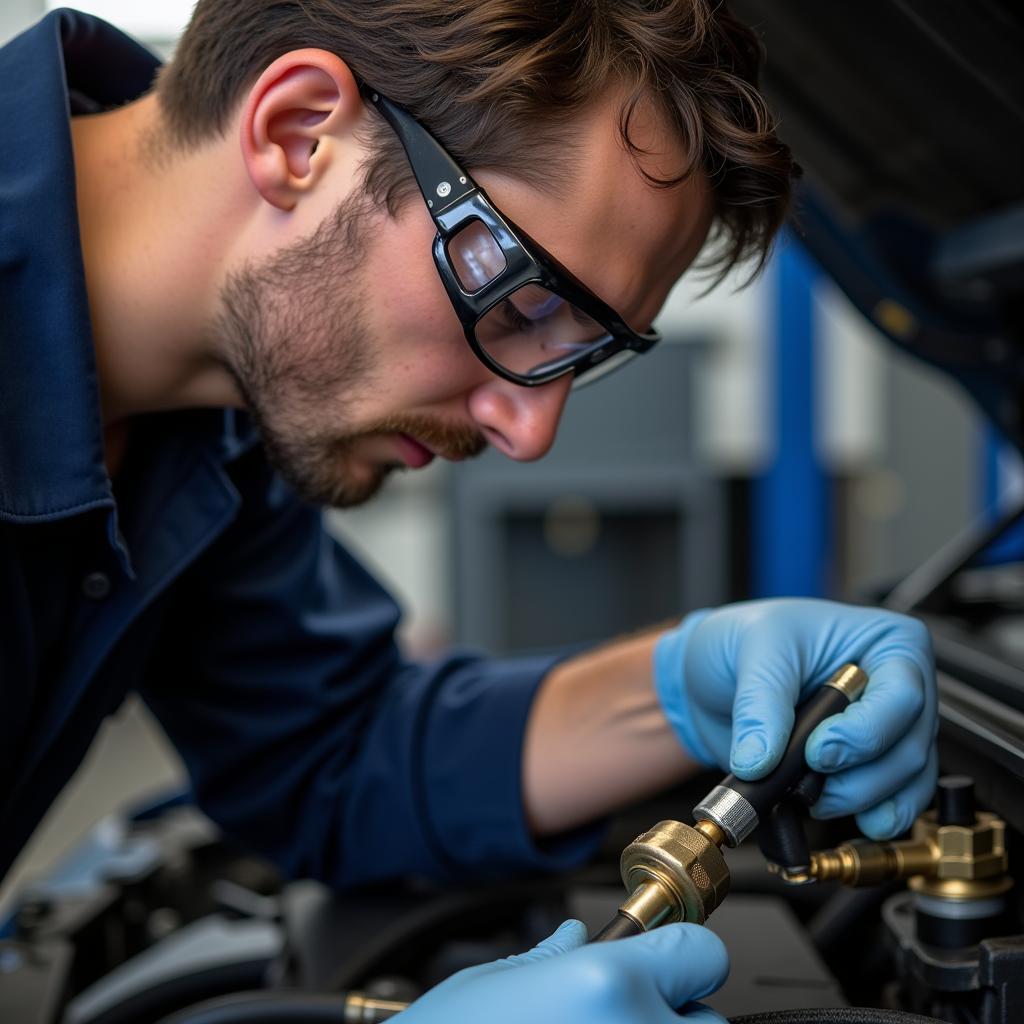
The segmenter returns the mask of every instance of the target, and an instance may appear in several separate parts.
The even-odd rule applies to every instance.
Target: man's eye
[[[502,314],[509,325],[516,330],[522,332],[529,332],[536,326],[536,322],[525,317],[522,313],[510,300],[507,299],[502,302]]]

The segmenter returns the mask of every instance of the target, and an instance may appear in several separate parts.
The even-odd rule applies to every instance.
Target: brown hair
[[[760,270],[787,210],[791,178],[798,172],[788,149],[775,135],[774,123],[756,85],[762,54],[755,36],[715,0],[199,0],[173,60],[160,75],[157,93],[172,145],[189,147],[223,131],[248,87],[273,60],[292,49],[323,48],[344,59],[357,77],[414,113],[466,167],[496,167],[538,187],[551,186],[551,167],[566,167],[573,114],[613,85],[626,89],[619,130],[634,156],[641,154],[630,138],[630,123],[640,102],[649,101],[684,142],[692,164],[674,179],[647,178],[656,188],[679,184],[696,165],[707,173],[714,195],[717,244],[704,265],[722,276],[738,263],[754,257]],[[373,155],[365,170],[369,194],[394,212],[416,188],[398,141],[378,118],[374,127]]]

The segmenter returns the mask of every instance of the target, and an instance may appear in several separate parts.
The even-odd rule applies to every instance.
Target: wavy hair
[[[799,172],[756,85],[763,54],[756,36],[715,0],[199,0],[176,53],[158,78],[157,93],[168,138],[172,146],[191,147],[223,131],[248,87],[281,54],[304,47],[324,48],[346,61],[355,75],[408,109],[468,168],[495,167],[539,188],[551,188],[553,168],[569,167],[574,113],[614,86],[625,96],[618,121],[622,139],[635,158],[643,154],[630,135],[638,105],[648,101],[682,141],[690,163],[676,178],[646,176],[653,187],[672,188],[699,167],[708,176],[714,200],[714,241],[702,265],[717,281],[738,264],[753,260],[753,276],[763,265],[789,205],[791,180]],[[414,181],[395,135],[375,117],[370,158],[364,169],[368,193],[394,213],[415,191]]]

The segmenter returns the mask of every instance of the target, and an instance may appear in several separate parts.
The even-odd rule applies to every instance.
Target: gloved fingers
[[[859,813],[873,807],[907,787],[926,770],[934,745],[934,725],[929,719],[921,718],[893,748],[874,761],[828,775],[820,798],[813,808],[814,817],[827,818]]]
[[[609,958],[619,968],[614,975],[626,986],[620,994],[625,1001],[634,998],[635,989],[628,981],[628,977],[649,979],[668,1005],[674,1008],[704,997],[721,986],[728,974],[729,965],[728,954],[722,940],[707,928],[692,924],[671,924],[634,937],[589,947],[586,952],[602,959]]]
[[[814,770],[828,773],[872,762],[896,745],[928,708],[927,694],[928,686],[917,663],[907,658],[892,658],[874,671],[863,694],[840,714],[834,715],[819,724],[808,739],[805,750],[807,762]]]
[[[580,920],[570,919],[562,923],[554,933],[543,940],[529,951],[511,956],[500,962],[511,966],[520,966],[564,954],[587,943],[588,934],[586,926]]]
[[[732,739],[730,755],[730,769],[743,780],[752,780],[762,777],[776,766],[783,753],[794,723],[796,705],[799,699],[802,670],[796,651],[787,646],[782,636],[774,647],[764,649],[762,644],[748,643],[743,646],[737,659],[737,674],[732,716]]]
[[[933,748],[925,770],[900,791],[881,803],[857,815],[856,820],[861,831],[869,837],[878,840],[889,839],[908,830],[916,818],[930,803],[938,778],[938,751]]]

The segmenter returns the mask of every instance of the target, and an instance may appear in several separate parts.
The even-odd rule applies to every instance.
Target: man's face
[[[437,456],[456,460],[478,454],[491,444],[515,460],[539,459],[552,445],[571,383],[569,376],[531,389],[493,375],[471,352],[430,256],[435,228],[418,194],[393,218],[359,197],[351,197],[325,217],[316,230],[229,277],[222,293],[222,314],[216,326],[229,367],[261,431],[271,461],[306,500],[340,506],[359,504],[375,494],[391,470],[424,466]],[[582,124],[576,174],[558,198],[491,171],[473,173],[495,204],[638,330],[646,330],[673,284],[699,252],[710,224],[711,202],[702,175],[672,189],[652,189],[618,140],[616,102],[595,105]],[[646,166],[657,175],[677,172],[682,155],[665,142],[653,121],[636,140],[657,154]]]

